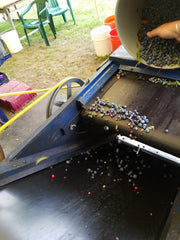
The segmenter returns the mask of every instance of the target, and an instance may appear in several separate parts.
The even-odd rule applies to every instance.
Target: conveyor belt
[[[0,239],[5,240],[12,240],[16,239],[21,240],[47,239],[60,240],[119,240],[159,240],[168,215],[174,200],[179,182],[179,168],[169,164],[145,154],[138,155],[130,149],[115,142],[106,145],[95,150],[84,153],[73,159],[72,162],[62,163],[22,179],[9,184],[0,190]],[[137,178],[130,182],[130,171],[137,174]],[[118,166],[120,160],[124,171],[121,171]],[[93,179],[89,169],[93,170],[95,176]],[[51,179],[51,174],[55,175],[55,179]],[[173,234],[175,234],[175,230],[172,225]],[[4,235],[10,235],[6,239]],[[134,190],[135,185],[138,189]],[[102,170],[104,174],[101,177]]]
[[[151,130],[150,133],[145,133],[145,131],[134,131],[133,133],[137,138],[138,140],[151,146],[174,155],[180,158],[180,107],[180,87],[164,86],[160,84],[156,84],[145,80],[138,80],[137,74],[129,72],[127,72],[125,76],[126,77],[122,77],[118,80],[116,76],[112,77],[99,93],[96,95],[105,100],[107,100],[111,103],[114,103],[118,105],[126,105],[128,110],[134,111],[134,109],[137,109],[140,115],[146,115],[149,120],[149,126],[154,126],[154,131]],[[95,117],[89,118],[90,121],[95,121],[96,123],[104,126],[107,125],[113,128],[119,129],[119,133],[123,135],[129,136],[131,128],[128,125],[128,120],[117,120],[117,117],[112,118],[106,114],[104,117],[100,116],[100,113],[97,113]],[[95,98],[85,106],[86,110],[82,114],[83,117],[88,117],[90,111],[89,109],[92,104],[96,99]],[[165,129],[168,129],[168,133],[165,133]]]

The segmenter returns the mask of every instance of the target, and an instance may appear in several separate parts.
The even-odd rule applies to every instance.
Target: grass
[[[83,38],[81,37],[85,37],[88,35],[89,37],[89,31],[93,28],[99,25],[100,25],[104,24],[98,20],[95,7],[94,1],[86,0],[88,1],[78,0],[71,0],[71,3],[77,24],[76,26],[72,26],[73,22],[69,11],[66,14],[68,22],[68,23],[65,24],[62,19],[61,16],[54,17],[54,21],[56,29],[56,30],[59,34],[63,35],[63,39],[69,39],[69,37],[73,37],[74,41],[76,39],[78,40]],[[112,1],[105,0],[104,1],[100,1],[98,2],[100,13],[100,14],[102,21],[107,17],[113,14],[114,14],[116,0],[110,0]],[[1,22],[0,23],[0,33],[10,30],[10,25],[8,21],[3,21]],[[25,35],[20,21],[16,20],[14,23],[18,32],[20,38]],[[31,40],[32,44],[37,43],[41,44],[42,39],[38,31],[37,33],[32,36],[31,35]],[[48,25],[46,28],[47,35],[49,36],[53,35],[52,34]],[[25,40],[24,39],[22,43],[25,48],[27,45],[27,41]],[[32,17],[34,17],[33,11],[32,13]]]
[[[31,46],[28,46],[26,38],[22,40],[23,50],[15,54],[12,54],[12,58],[8,59],[0,68],[0,71],[5,73],[10,78],[26,84],[34,89],[38,89],[51,87],[64,78],[70,76],[74,76],[80,78],[85,81],[95,73],[96,69],[106,58],[100,58],[96,56],[90,34],[91,30],[96,27],[103,24],[103,20],[109,16],[114,14],[115,10],[116,0],[108,0],[98,1],[100,14],[102,21],[98,20],[94,1],[90,0],[71,0],[71,3],[76,21],[77,25],[73,25],[73,21],[69,11],[66,13],[67,23],[64,23],[62,16],[53,17],[57,33],[57,37],[55,40],[49,26],[44,27],[46,31],[50,44],[47,48],[40,35],[39,31],[32,35],[30,37]],[[24,36],[24,32],[21,24],[19,21],[15,21],[15,25],[17,26],[17,30],[20,37]],[[0,23],[0,27],[1,33],[6,30],[10,29],[9,23],[4,21]]]

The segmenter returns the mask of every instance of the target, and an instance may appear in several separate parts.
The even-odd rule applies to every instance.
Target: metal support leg
[[[14,7],[17,12],[16,12],[19,19],[20,20],[21,20],[20,15],[18,11],[18,9],[15,3],[14,6]]]
[[[16,29],[12,20],[9,12],[7,8],[4,8],[4,12],[6,15],[11,26],[13,30],[17,30]]]
[[[3,124],[8,121],[8,119],[2,110],[0,108],[0,123],[2,123],[3,121]],[[2,119],[2,122],[1,121]]]

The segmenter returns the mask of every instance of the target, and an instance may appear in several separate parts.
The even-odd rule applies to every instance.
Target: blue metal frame
[[[0,108],[0,124],[2,122],[2,124],[3,124],[8,121],[8,119],[2,110]],[[2,121],[1,121],[1,120],[2,120]]]
[[[0,66],[9,58],[13,56],[9,53],[7,55],[6,52],[3,40],[0,38],[0,57],[1,55],[0,60]]]
[[[84,139],[83,136],[74,134],[74,131],[71,130],[71,124],[76,125],[80,119],[80,115],[82,108],[82,106],[92,99],[93,97],[103,86],[118,70],[118,66],[109,60],[96,73],[88,82],[88,83],[79,89],[60,109],[43,123],[29,138],[7,157],[4,161],[0,163],[0,186],[6,184],[22,177],[30,174],[62,161],[71,155],[83,150],[87,146],[89,142],[94,142],[95,140]],[[79,104],[83,105],[80,107]]]
[[[179,80],[180,82],[180,68],[172,69],[163,69],[148,67],[148,66],[141,63],[140,64],[135,60],[124,59],[119,57],[117,53],[117,55],[114,54],[110,56],[110,60],[111,60],[115,63],[119,65],[125,65],[135,67],[140,69],[138,70],[142,72],[140,73],[144,73],[154,76],[152,75],[156,75],[163,78],[168,78],[174,80]]]
[[[83,86],[65,103],[64,103],[60,109],[43,123],[29,138],[5,159],[0,165],[0,186],[45,168],[60,162],[77,153],[83,150],[96,140],[96,132],[94,139],[89,140],[87,136],[76,135],[71,129],[71,125],[77,125],[77,124],[81,118],[80,114],[84,105],[86,105],[105,84],[118,70],[121,65],[135,66],[141,70],[139,71],[145,72],[152,75],[157,73],[161,77],[165,76],[169,78],[179,80],[180,73],[180,69],[170,70],[161,70],[149,68],[143,65],[137,65],[137,61],[131,60],[126,60],[113,54],[104,64],[99,67],[95,75],[88,80],[87,84]]]

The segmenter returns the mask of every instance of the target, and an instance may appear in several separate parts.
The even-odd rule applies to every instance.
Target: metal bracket
[[[135,66],[121,65],[120,64],[119,69],[127,72],[131,72],[141,74],[147,75],[152,74],[152,71],[151,73],[149,68],[141,68],[137,66]],[[156,72],[153,72],[153,76],[159,77],[161,76],[160,71]]]
[[[138,66],[137,64],[134,66],[127,65],[121,64],[119,66],[119,70],[123,70],[123,71],[136,73],[141,74],[149,75],[158,77],[167,78],[170,80],[179,80],[179,68],[175,70],[171,69],[158,69],[145,66],[143,68],[142,65]]]
[[[180,158],[179,158],[175,156],[160,150],[145,144],[133,139],[131,139],[125,136],[117,135],[118,140],[127,145],[129,145],[138,149],[137,151],[142,150],[142,151],[147,153],[158,157],[175,164],[178,165],[180,165]]]

